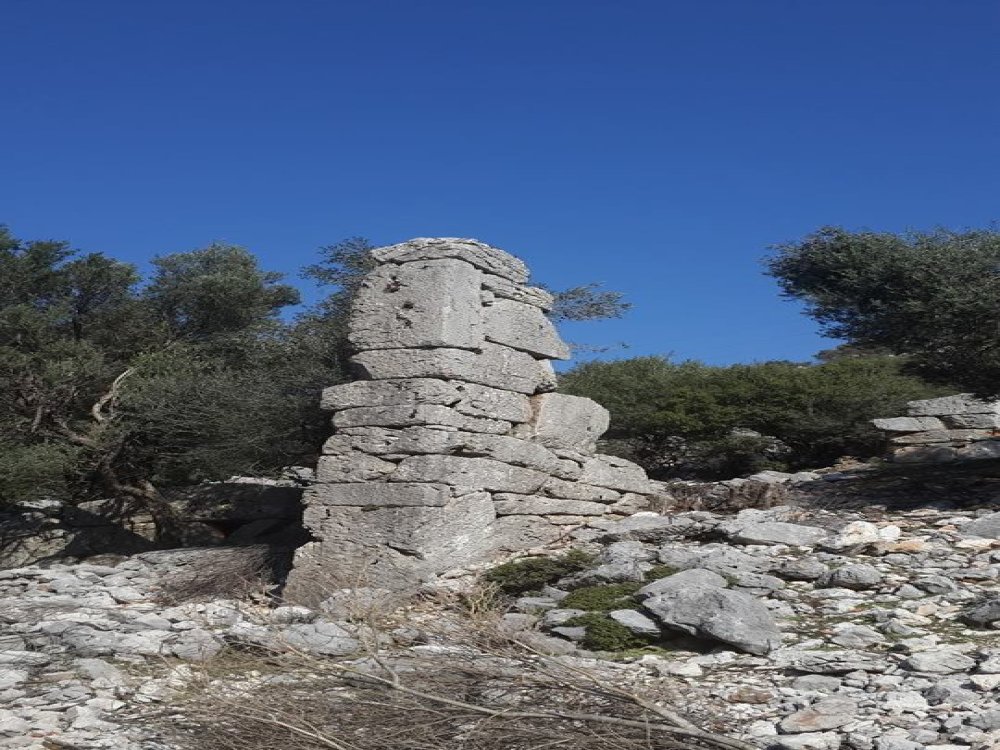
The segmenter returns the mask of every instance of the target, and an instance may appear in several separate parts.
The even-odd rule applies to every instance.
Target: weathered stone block
[[[410,378],[394,380],[355,381],[326,388],[322,393],[321,408],[332,411],[356,408],[413,405],[437,405],[448,406],[463,414],[471,416],[518,422],[527,421],[531,415],[531,405],[528,397],[524,394],[461,381],[449,381],[432,378]]]
[[[449,504],[454,494],[451,487],[442,483],[419,482],[411,483],[394,482],[388,483],[365,482],[344,484],[316,484],[309,488],[304,495],[304,500],[309,508],[328,506],[385,507],[441,507]]]
[[[464,238],[416,238],[406,242],[373,250],[371,255],[383,263],[407,263],[413,261],[435,259],[457,259],[468,263],[481,270],[510,280],[522,284],[528,280],[529,272],[523,261],[504,251],[472,239]]]
[[[590,485],[577,481],[565,481],[554,477],[547,480],[541,490],[545,495],[556,498],[611,503],[619,500],[622,495],[618,492],[607,488]]]
[[[912,433],[893,438],[889,441],[894,445],[921,445],[970,441],[987,439],[992,436],[992,431],[988,430],[960,429],[953,429],[949,430],[935,430],[917,433]]]
[[[580,481],[585,483],[627,492],[634,492],[642,494],[651,492],[652,488],[644,470],[638,465],[619,457],[604,455],[598,455],[584,463]]]
[[[517,428],[515,435],[537,442],[550,448],[578,451],[584,454],[593,454],[598,439],[609,427],[609,411],[589,398],[557,393],[546,393],[531,398],[534,416],[529,423]]]
[[[597,516],[605,514],[608,509],[606,505],[601,503],[576,500],[566,500],[534,495],[523,495],[508,493],[497,493],[494,497],[495,508],[498,516],[511,515],[562,515]]]
[[[487,342],[480,351],[449,348],[427,349],[389,349],[365,351],[355,355],[352,360],[365,377],[375,380],[402,378],[436,378],[465,381],[531,395],[551,385],[551,365],[534,359],[530,354]]]
[[[544,289],[517,284],[506,278],[488,273],[484,273],[482,282],[484,290],[496,297],[512,300],[537,307],[546,311],[551,310],[554,304],[554,297]]]
[[[989,402],[978,399],[968,393],[929,399],[911,401],[906,405],[909,416],[937,416],[961,414],[1000,414],[1000,402]]]
[[[487,340],[527,352],[535,356],[556,359],[570,359],[570,349],[560,338],[553,324],[539,308],[523,303],[505,299],[499,299],[485,309],[485,334]]]
[[[948,428],[957,429],[976,429],[995,430],[1000,429],[1000,414],[961,414],[957,415],[947,415],[940,417]]]
[[[428,404],[413,405],[374,407],[360,407],[339,411],[333,415],[333,425],[338,428],[363,427],[373,426],[402,427],[418,425],[436,425],[469,431],[497,434],[507,433],[511,427],[511,422],[467,416],[447,406]]]
[[[293,570],[283,593],[289,601],[315,607],[332,593],[344,588],[371,587],[393,591],[414,591],[421,582],[447,570],[462,566],[485,556],[494,540],[492,530],[495,513],[489,494],[482,492],[451,499],[447,505],[434,507],[315,507],[308,520],[310,530],[318,541],[303,545],[296,552]]]
[[[897,417],[895,418],[877,419],[871,420],[876,429],[892,432],[919,432],[944,429],[945,425],[938,417]]]
[[[324,455],[319,458],[316,471],[316,480],[320,483],[340,483],[377,481],[382,480],[396,469],[396,464],[356,451],[351,451],[332,455]]]
[[[439,482],[459,488],[530,494],[538,490],[547,479],[546,473],[531,469],[509,465],[489,458],[475,458],[447,455],[423,455],[409,457],[401,461],[396,471],[390,478],[393,482]]]
[[[482,273],[470,264],[457,260],[444,259],[382,266],[369,273],[362,282],[353,300],[348,338],[357,349],[395,349],[413,347],[450,347],[474,349],[482,345],[484,330],[480,290]]]
[[[902,448],[894,451],[891,458],[893,462],[902,463],[936,463],[952,461],[958,457],[957,449],[943,445],[934,445],[932,446],[917,446]]]

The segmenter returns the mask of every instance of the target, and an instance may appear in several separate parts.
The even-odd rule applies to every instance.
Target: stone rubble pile
[[[832,513],[783,507],[728,516],[694,511],[669,517],[640,513],[619,520],[594,518],[565,544],[595,555],[585,568],[517,600],[502,622],[514,637],[573,666],[599,672],[622,686],[666,686],[690,699],[682,708],[770,750],[992,750],[1000,741],[1000,514],[936,509]],[[368,615],[333,598],[321,607],[279,606],[226,596],[179,603],[164,598],[165,582],[195,570],[217,573],[254,548],[203,548],[144,553],[125,559],[24,567],[0,572],[0,746],[36,750],[171,750],[171,746],[143,717],[176,713],[197,672],[190,666],[242,653],[244,671],[255,667],[245,656],[247,646],[311,652],[318,657],[364,661],[373,636]],[[429,605],[405,615],[402,626],[377,633],[383,660],[448,652],[446,613]],[[586,614],[609,617],[649,641],[646,651],[601,655],[585,648],[586,627],[566,624]],[[590,612],[561,603],[589,588],[627,583],[634,593],[610,611]],[[481,565],[436,581],[435,587],[459,586],[483,570]],[[233,673],[234,683],[249,675]]]
[[[984,401],[965,393],[951,396],[912,401],[907,404],[907,416],[873,420],[874,427],[890,434],[891,460],[897,462],[920,463],[936,463],[962,460],[1000,458],[1000,401]]]
[[[996,750],[1000,739],[1000,515],[932,509],[894,512],[809,512],[785,506],[766,510],[745,510],[732,517],[697,510],[666,517],[642,512],[620,521],[597,520],[573,534],[577,544],[597,553],[593,565],[516,601],[511,627],[531,629],[533,647],[577,655],[588,642],[588,618],[610,619],[645,640],[654,651],[637,660],[653,674],[684,680],[693,703],[706,705],[763,748],[787,750]],[[601,590],[634,592],[595,612],[571,604],[595,600]],[[582,585],[591,595],[581,599]]]
[[[306,603],[318,601],[324,591],[361,586],[406,589],[433,576],[498,552],[542,545],[595,516],[621,515],[647,506],[647,496],[659,491],[640,467],[617,457],[596,455],[596,441],[608,426],[608,411],[589,399],[556,393],[551,359],[567,359],[570,353],[546,315],[554,300],[546,291],[527,285],[528,271],[520,259],[472,239],[416,239],[372,252],[378,266],[365,277],[354,299],[348,337],[356,352],[351,361],[363,379],[325,389],[322,404],[331,411],[335,433],[326,443],[316,471],[316,482],[305,494],[304,524],[316,540],[299,549],[286,596]]]

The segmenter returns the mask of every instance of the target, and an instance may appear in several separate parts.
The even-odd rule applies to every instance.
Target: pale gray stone
[[[959,414],[942,416],[941,419],[948,428],[953,429],[976,429],[995,430],[1000,428],[1000,413],[994,413],[990,414]]]
[[[963,537],[974,537],[996,539],[1000,539],[1000,512],[996,512],[978,518],[960,527],[959,532]]]
[[[498,552],[507,552],[544,546],[551,543],[565,534],[562,527],[544,517],[523,515],[508,515],[498,517],[492,525],[493,535],[490,543],[492,549]]]
[[[829,532],[824,529],[811,526],[775,521],[757,523],[739,524],[733,524],[724,529],[731,541],[742,544],[805,546],[812,546],[829,536]]]
[[[605,408],[588,398],[557,393],[546,393],[531,398],[534,415],[530,422],[517,428],[516,435],[529,439],[551,448],[578,451],[585,455],[592,454],[601,435],[608,429],[610,414]]]
[[[828,572],[829,568],[824,564],[812,559],[806,558],[788,561],[775,571],[776,574],[788,580],[801,581],[812,581],[819,578]]]
[[[971,625],[979,627],[987,627],[994,626],[1000,622],[1000,596],[991,596],[993,597],[977,603],[963,610],[960,616],[963,621]]]
[[[307,490],[304,497],[307,507],[341,506],[374,507],[441,507],[450,503],[454,493],[448,485],[441,483],[420,482],[406,483],[401,482],[375,483],[317,484]]]
[[[595,515],[603,515],[607,510],[607,506],[601,503],[573,500],[566,500],[533,495],[523,495],[508,493],[497,493],[494,498],[497,515],[582,515],[586,516]]]
[[[838,728],[855,720],[858,710],[857,702],[848,698],[830,697],[819,701],[784,718],[780,725],[783,731],[789,733],[795,733],[816,732]]]
[[[679,591],[691,586],[726,588],[728,584],[727,580],[720,575],[708,570],[697,568],[690,568],[650,582],[637,592],[637,596],[644,598],[655,596],[673,591]]]
[[[358,349],[394,349],[428,347],[478,348],[484,340],[483,310],[480,294],[482,273],[469,264],[458,260],[441,259],[420,261],[401,265],[383,265],[368,273],[361,282],[353,297],[348,339]]]
[[[892,432],[921,432],[935,430],[941,430],[945,428],[945,424],[938,417],[895,417],[897,418],[877,419],[872,420],[872,423],[877,429]]]
[[[719,587],[693,584],[684,588],[662,593],[645,600],[644,605],[663,625],[698,637],[717,640],[753,654],[764,655],[781,645],[781,634],[768,608],[751,596]]]
[[[551,310],[554,304],[554,296],[542,288],[524,286],[506,278],[487,273],[483,273],[482,288],[497,297],[512,300],[537,307],[545,311]]]
[[[422,349],[392,349],[367,351],[356,354],[351,360],[367,378],[375,380],[407,378],[440,378],[450,380],[461,380],[529,395],[553,387],[551,365],[537,360],[527,353],[487,342],[477,351],[452,348]]]
[[[356,653],[360,648],[360,643],[341,627],[333,623],[324,621],[291,625],[282,631],[280,637],[286,644],[294,649],[322,655],[340,656]]]
[[[337,590],[367,585],[394,591],[413,591],[422,580],[480,559],[498,543],[491,530],[496,516],[490,495],[484,491],[452,498],[446,505],[435,506],[389,507],[327,506],[308,504],[304,514],[304,523],[316,540],[296,549],[294,565],[284,592],[286,600],[293,603],[314,607]],[[392,489],[404,485],[357,485]],[[344,488],[356,485],[338,485]]]
[[[373,250],[371,255],[381,263],[408,263],[413,261],[446,258],[462,260],[483,271],[522,284],[527,281],[529,274],[526,265],[519,259],[504,251],[473,239],[465,238],[415,238],[402,243]]]
[[[563,499],[610,503],[618,500],[622,497],[619,492],[603,487],[599,487],[587,484],[582,481],[567,481],[552,477],[545,481],[542,491],[547,496]]]
[[[965,414],[1000,414],[1000,402],[989,402],[977,399],[971,394],[966,393],[930,399],[911,401],[907,403],[907,411],[910,416],[935,416]]]
[[[993,430],[971,429],[944,429],[902,435],[890,439],[890,444],[904,446],[917,446],[944,443],[952,443],[987,439],[993,435]]]
[[[420,455],[406,458],[400,463],[396,471],[389,479],[393,482],[439,482],[456,487],[522,494],[534,494],[548,478],[545,474],[537,470],[514,466],[488,458],[476,458],[448,455]]]
[[[639,466],[627,460],[615,456],[599,455],[590,459],[584,464],[580,482],[616,490],[643,494],[651,490],[650,483],[643,469]]]
[[[627,628],[632,632],[638,635],[645,635],[660,636],[660,628],[657,623],[645,615],[635,610],[628,609],[608,611],[608,615],[611,619]]]
[[[776,667],[814,674],[839,675],[857,671],[872,672],[883,672],[888,668],[889,664],[886,658],[878,654],[863,651],[847,650],[810,651],[794,649],[781,649],[770,654],[770,659]]]
[[[924,651],[912,654],[902,663],[904,667],[913,671],[940,674],[946,674],[969,671],[977,665],[975,660],[955,650],[940,649],[942,650]]]
[[[484,309],[486,340],[527,352],[537,357],[565,360],[570,358],[570,349],[560,338],[553,324],[538,307],[507,299],[497,299],[494,303]]]
[[[339,454],[321,456],[318,460],[316,472],[317,481],[323,483],[335,483],[362,482],[382,480],[396,469],[396,464],[358,451],[352,451]]]
[[[360,407],[342,410],[334,414],[332,421],[335,428],[343,428],[377,426],[394,427],[419,426],[443,426],[471,432],[505,434],[511,429],[511,423],[506,421],[469,416],[447,406],[430,404],[372,407]]]
[[[883,580],[882,574],[876,567],[866,564],[851,564],[830,571],[819,578],[816,583],[817,588],[843,588],[855,590],[865,590],[878,586]]]
[[[433,378],[411,378],[395,380],[356,381],[324,389],[321,407],[327,410],[339,410],[366,407],[433,405],[447,406],[464,415],[514,422],[525,422],[531,417],[531,406],[527,396],[523,394],[460,381],[449,381]]]

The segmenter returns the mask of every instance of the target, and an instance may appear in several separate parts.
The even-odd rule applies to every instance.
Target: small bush
[[[616,609],[629,608],[633,603],[631,597],[643,584],[639,582],[628,582],[623,583],[589,586],[580,588],[573,591],[560,601],[560,608],[579,609],[595,612],[610,611]]]
[[[586,631],[584,638],[580,641],[580,645],[588,650],[619,652],[646,646],[656,641],[653,637],[635,634],[626,627],[607,616],[597,612],[591,612],[571,619],[563,624],[567,626],[585,627]]]
[[[506,563],[490,570],[484,576],[486,580],[496,585],[507,594],[516,595],[541,589],[545,585],[554,583],[565,576],[585,569],[593,560],[593,556],[581,550],[571,550],[558,558],[527,558]]]

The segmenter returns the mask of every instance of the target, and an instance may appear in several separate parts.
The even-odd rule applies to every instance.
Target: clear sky
[[[357,234],[383,245],[416,236],[471,236],[523,256],[540,280],[558,287],[598,280],[625,293],[636,307],[626,319],[569,329],[569,338],[597,345],[629,344],[605,357],[664,353],[716,363],[805,358],[830,345],[760,271],[759,260],[770,244],[796,239],[824,224],[895,231],[909,228],[985,226],[1000,216],[1000,2],[983,0],[221,0],[0,0],[3,55],[0,65],[0,220],[22,238],[68,238],[75,246],[136,262],[220,240],[246,245],[270,268],[292,274],[315,258],[315,248]]]

